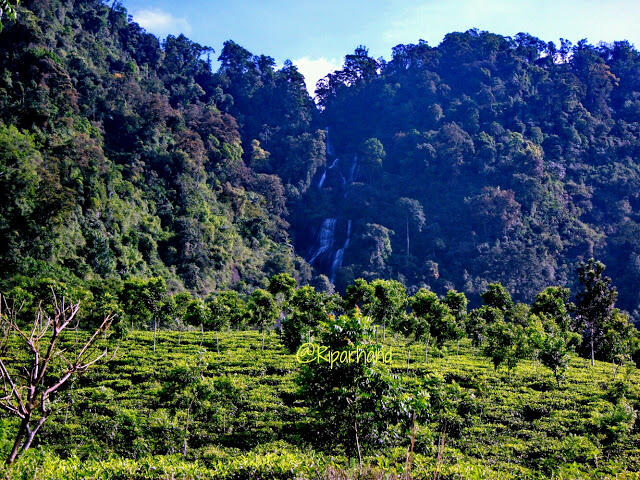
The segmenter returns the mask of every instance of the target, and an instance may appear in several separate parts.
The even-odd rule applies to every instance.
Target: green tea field
[[[137,331],[120,342],[114,359],[99,364],[78,379],[59,397],[62,405],[43,428],[38,445],[2,474],[17,479],[240,479],[405,478],[410,437],[400,437],[390,446],[367,450],[360,469],[355,458],[348,458],[338,446],[320,442],[306,401],[300,394],[296,379],[300,366],[295,356],[287,353],[273,331],[266,334],[265,349],[261,349],[261,335],[256,331],[198,332],[159,332],[154,353],[152,332]],[[388,335],[385,344],[393,348],[392,370],[408,393],[442,391],[442,398],[432,397],[428,422],[416,426],[411,478],[471,479],[604,479],[640,479],[640,433],[633,423],[640,394],[637,372],[629,369],[613,372],[612,364],[597,362],[593,369],[586,360],[574,356],[559,389],[550,370],[529,360],[521,363],[510,374],[504,367],[497,370],[465,340],[457,353],[455,342],[431,353],[425,364],[423,345],[412,344],[409,364],[405,339]],[[9,451],[9,433],[18,423],[0,416],[0,454]]]

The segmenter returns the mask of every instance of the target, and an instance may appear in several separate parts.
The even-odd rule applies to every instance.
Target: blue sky
[[[389,58],[392,47],[400,43],[414,43],[423,38],[431,45],[438,45],[446,33],[477,28],[505,35],[528,32],[546,41],[557,42],[561,36],[575,42],[586,37],[592,44],[601,41],[627,40],[640,48],[640,2],[636,0],[433,0],[326,0],[320,1],[298,0],[180,0],[123,0],[124,4],[134,19],[149,31],[162,38],[169,34],[185,33],[191,39],[214,48],[217,57],[225,40],[232,39],[255,54],[263,53],[273,57],[281,65],[286,58],[292,60],[306,77],[308,86],[312,91],[316,80],[339,67],[345,54],[350,53],[360,44],[367,46],[371,56]]]

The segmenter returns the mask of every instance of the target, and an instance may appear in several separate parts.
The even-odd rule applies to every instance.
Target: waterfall
[[[354,156],[349,176],[349,183],[353,183],[353,182],[355,178],[356,171],[359,165],[358,163],[358,159],[357,154],[354,154]]]
[[[333,282],[337,271],[342,267],[345,250],[349,247],[352,225],[352,220],[348,220],[346,236],[343,246],[336,250],[334,244],[337,218],[324,218],[307,261],[311,266],[317,261],[316,268],[324,270],[330,265],[329,273],[331,282]],[[340,181],[343,185],[342,190],[346,199],[347,193],[347,185],[354,182],[357,176],[359,165],[357,154],[354,154],[353,161],[350,168],[347,164],[348,160],[339,166],[339,158],[336,157],[334,148],[331,142],[329,127],[327,125],[325,139],[326,164],[317,184],[318,189],[322,190],[329,174],[329,180],[330,186],[336,188],[335,181]],[[337,173],[330,174],[329,170],[337,168]],[[345,170],[349,168],[348,177]]]
[[[345,243],[343,247],[345,249],[349,246],[351,233],[352,224],[352,220],[350,218],[348,221],[347,232],[347,234]]]
[[[350,241],[352,222],[350,218],[347,225],[347,233],[345,241],[342,248],[341,248],[336,251],[334,259],[331,266],[330,277],[331,284],[333,283],[335,278],[335,274],[339,268],[341,268],[344,256],[344,252],[349,245]]]
[[[326,218],[322,223],[318,237],[318,246],[308,261],[310,265],[316,260],[318,256],[326,252],[333,245],[334,239],[335,229],[337,218]]]
[[[325,169],[318,183],[318,188],[321,189],[322,189],[324,183],[326,178],[327,172],[327,170]]]
[[[326,153],[329,155],[333,156],[334,154],[333,147],[329,139],[329,127],[327,126],[325,127],[326,133],[325,139],[326,143]]]
[[[337,250],[331,268],[330,278],[330,282],[333,283],[335,278],[335,274],[342,264],[344,253],[344,248],[340,248],[342,249]]]

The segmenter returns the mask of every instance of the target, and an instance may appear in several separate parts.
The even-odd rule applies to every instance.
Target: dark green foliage
[[[238,329],[245,325],[246,313],[246,306],[244,301],[240,297],[236,291],[222,291],[207,299],[207,305],[211,312],[211,316],[212,326],[216,329],[228,324],[233,328]]]
[[[508,291],[499,283],[490,283],[485,291],[481,296],[487,306],[501,310],[503,313],[507,314],[511,313],[512,309],[514,308],[514,304]]]
[[[297,284],[296,280],[287,273],[282,273],[273,276],[269,282],[268,291],[273,295],[277,297],[281,297],[283,301],[288,302],[296,290]]]
[[[163,276],[172,292],[186,287],[200,293],[227,287],[246,291],[263,283],[272,273],[287,272],[297,275],[296,264],[301,264],[288,247],[285,199],[281,178],[252,169],[243,162],[243,141],[235,119],[221,109],[231,98],[203,56],[213,51],[182,36],[170,36],[162,43],[127,19],[126,11],[118,4],[110,7],[97,0],[85,2],[56,1],[48,5],[32,1],[18,7],[18,17],[0,33],[0,173],[0,274],[26,273],[31,259],[62,266],[80,278],[115,278]],[[306,117],[297,131],[303,134],[308,128],[313,104],[303,87],[295,97],[307,106]],[[285,80],[270,91],[293,88]]]
[[[576,319],[578,327],[583,331],[583,340],[581,348],[584,353],[589,352],[593,363],[595,356],[601,357],[601,342],[604,331],[605,325],[611,321],[614,311],[614,307],[617,297],[617,289],[611,285],[611,278],[602,275],[606,265],[592,258],[587,262],[581,264],[578,269],[578,275],[582,290],[578,295],[578,300],[576,304]]]
[[[569,300],[571,294],[569,288],[557,287],[548,287],[538,294],[531,306],[531,314],[539,315],[544,314],[548,316],[563,330],[574,330],[570,313],[575,307]]]
[[[615,364],[623,364],[631,361],[632,357],[640,348],[640,338],[638,330],[630,321],[628,315],[615,308],[610,318],[603,328],[603,334],[600,349],[602,359],[611,361]]]
[[[283,343],[291,353],[295,352],[305,339],[309,339],[310,332],[318,326],[321,322],[326,321],[333,308],[337,307],[334,300],[325,294],[318,292],[311,286],[302,286],[293,293],[289,302],[289,312],[282,321],[281,330],[281,335]]]
[[[162,305],[163,300],[165,300],[167,289],[165,282],[162,278],[140,279],[135,278],[125,281],[122,288],[121,299],[124,309],[128,313],[130,321],[133,327],[143,328],[148,326],[153,322],[157,322]]]
[[[390,368],[381,361],[371,363],[361,362],[339,362],[331,364],[323,362],[304,365],[298,379],[302,394],[320,429],[318,433],[331,445],[342,444],[350,455],[357,456],[361,459],[363,453],[390,440],[390,427],[397,422],[398,414],[395,410],[394,405],[398,387],[397,379],[391,375]],[[375,345],[375,337],[372,321],[361,315],[357,309],[353,315],[342,315],[337,318],[333,317],[320,323],[317,335],[318,344],[325,346],[331,351],[341,351],[359,349],[368,352],[380,347]]]
[[[509,371],[513,370],[519,362],[527,356],[529,346],[527,337],[523,327],[517,324],[498,319],[487,326],[486,331],[486,343],[483,347],[483,353],[492,359],[493,364],[496,369],[504,363]]]
[[[393,280],[388,280],[376,279],[370,283],[371,293],[370,303],[363,305],[363,310],[372,316],[375,322],[382,325],[384,330],[387,324],[392,324],[394,318],[399,318],[405,314],[408,300],[405,288],[400,282]]]
[[[463,290],[476,305],[488,281],[502,283],[518,301],[530,302],[547,284],[575,287],[573,265],[594,255],[606,263],[620,291],[620,303],[637,321],[640,289],[639,246],[640,169],[637,156],[640,113],[638,108],[640,55],[627,41],[595,46],[583,41],[574,46],[564,40],[559,47],[524,33],[511,38],[477,30],[447,34],[441,44],[433,47],[423,42],[395,46],[391,61],[377,62],[363,47],[345,58],[344,66],[319,81],[316,89],[322,109],[322,125],[328,125],[335,158],[340,157],[339,167],[347,179],[355,153],[362,167],[351,183],[341,186],[340,177],[328,177],[322,192],[308,191],[294,228],[308,245],[302,232],[316,225],[317,218],[354,219],[354,250],[346,252],[341,270],[352,278],[402,278],[408,288],[427,286],[441,295],[453,287]],[[419,216],[414,227],[401,212],[400,200],[411,199],[424,211],[424,226],[421,231]],[[345,193],[347,201],[336,201],[336,191]],[[372,240],[372,225],[377,233]]]
[[[247,302],[247,306],[248,324],[258,329],[263,334],[262,347],[264,349],[264,337],[265,331],[273,326],[279,314],[278,308],[276,302],[271,293],[262,289],[256,289],[250,295]]]
[[[449,290],[443,300],[448,307],[456,322],[456,328],[453,336],[457,339],[461,338],[465,335],[466,330],[468,315],[467,311],[468,301],[464,293],[453,290]]]
[[[424,333],[418,336],[425,338],[428,344],[429,338],[433,338],[438,346],[442,346],[445,341],[457,338],[458,333],[456,319],[452,314],[447,304],[437,297],[436,293],[421,288],[411,299],[411,310],[413,315],[418,319],[419,323],[424,323],[425,326],[419,329]]]
[[[567,330],[560,324],[556,323],[555,319],[541,312],[539,318],[533,313],[530,322],[530,326],[525,333],[529,336],[530,347],[536,356],[544,366],[550,368],[553,372],[559,388],[561,379],[563,378],[568,367],[570,355],[575,349],[581,338],[579,334]],[[538,295],[538,299],[542,295]]]

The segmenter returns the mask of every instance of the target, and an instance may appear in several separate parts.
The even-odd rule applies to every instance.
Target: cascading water
[[[335,218],[326,218],[322,223],[318,237],[318,246],[307,262],[311,265],[322,254],[329,250],[333,244],[337,219]]]
[[[316,268],[320,270],[329,271],[330,281],[334,281],[336,273],[342,266],[345,251],[348,247],[350,242],[352,226],[352,220],[347,221],[346,237],[341,248],[334,248],[337,218],[325,218],[321,225],[309,257],[307,261],[311,265],[316,264]],[[332,161],[329,166],[325,166],[317,184],[318,189],[322,190],[326,182],[334,193],[337,193],[335,182],[341,182],[345,199],[347,195],[347,185],[353,183],[357,178],[359,166],[358,154],[354,154],[350,167],[345,163],[341,166],[340,159],[335,156],[335,151],[330,139],[329,127],[325,127],[326,132],[325,141],[325,147],[327,162]],[[329,170],[337,169],[335,173],[330,174]]]
[[[321,189],[322,189],[324,183],[326,179],[327,171],[326,169],[325,169],[318,183],[318,188]]]
[[[331,283],[333,283],[335,278],[335,274],[340,267],[341,267],[344,255],[344,248],[340,248],[342,249],[337,250],[331,268],[330,279]]]
[[[354,156],[349,176],[349,183],[353,183],[355,179],[356,172],[359,166],[359,164],[357,154],[354,154]]]
[[[335,275],[338,269],[341,268],[344,255],[344,251],[348,248],[350,241],[352,222],[349,218],[347,225],[347,232],[345,241],[342,247],[336,251],[334,259],[332,263],[330,274],[330,280],[333,284],[335,277]]]
[[[319,180],[317,185],[319,189],[322,189],[324,184],[326,180],[328,170],[332,169],[339,163],[339,158],[335,158],[330,166],[325,168]],[[333,149],[329,141],[328,132],[328,127],[326,127],[327,132],[326,137],[326,149],[327,155],[333,155]]]
[[[327,126],[325,127],[326,133],[325,139],[326,143],[326,153],[331,156],[335,155],[334,154],[332,145],[329,138],[329,127]]]

